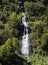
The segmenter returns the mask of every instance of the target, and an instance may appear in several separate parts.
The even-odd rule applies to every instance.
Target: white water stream
[[[24,25],[24,29],[22,38],[22,42],[21,45],[22,43],[21,51],[22,55],[23,55],[27,58],[27,62],[29,58],[29,38],[28,29],[28,25],[26,21],[26,18],[25,13],[22,13],[23,17],[22,18],[22,24]]]

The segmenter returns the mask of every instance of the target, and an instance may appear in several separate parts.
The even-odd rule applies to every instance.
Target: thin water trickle
[[[25,13],[22,13],[23,17],[22,18],[22,24],[24,25],[24,29],[22,38],[22,42],[21,45],[22,43],[21,51],[22,55],[24,55],[27,59],[28,61],[29,57],[29,38],[28,29],[28,25],[26,21],[26,18]]]

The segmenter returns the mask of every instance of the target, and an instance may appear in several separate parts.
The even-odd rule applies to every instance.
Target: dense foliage
[[[31,65],[48,65],[48,60],[47,62],[48,56],[48,1],[46,0],[37,0],[39,1],[35,0],[33,3],[33,0],[31,1],[26,1],[25,4],[25,10],[29,21],[29,25],[31,30],[30,36],[32,37],[32,42],[31,42],[33,47],[32,50],[33,48],[33,53],[30,59],[31,61]]]
[[[22,18],[21,9],[21,5],[23,5],[25,10],[26,16],[28,20],[28,22],[30,29],[31,30],[29,35],[30,35],[31,40],[32,48],[31,48],[33,51],[30,57],[30,61],[31,65],[48,65],[48,0],[0,0],[0,65],[16,65],[14,64],[19,65],[29,65],[27,64],[25,59],[19,55],[19,40],[21,36],[23,30],[22,23]]]

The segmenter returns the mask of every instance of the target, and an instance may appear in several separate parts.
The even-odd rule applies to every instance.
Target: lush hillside
[[[25,59],[19,55],[19,44],[20,44],[19,40],[22,34],[23,29],[22,24],[22,18],[21,9],[21,5],[25,6],[24,7],[24,8],[26,15],[30,30],[31,30],[29,35],[30,35],[32,47],[31,49],[33,50],[32,55],[30,57],[30,61],[31,65],[48,65],[48,0],[1,0],[0,3],[0,65],[29,65],[27,64]]]
[[[31,64],[34,65],[48,65],[48,60],[47,62],[48,56],[48,1],[46,0],[37,0],[39,1],[35,0],[31,0],[33,1],[26,1],[25,4],[25,9],[29,22],[29,24],[31,31],[30,35],[32,39],[32,44],[33,48],[31,49],[33,49],[33,53],[30,60],[31,60]]]

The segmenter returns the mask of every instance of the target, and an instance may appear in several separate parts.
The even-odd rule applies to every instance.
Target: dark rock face
[[[25,12],[24,5],[24,0],[20,0],[20,5],[19,3],[20,9],[21,13],[22,11]]]

